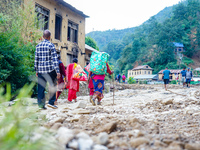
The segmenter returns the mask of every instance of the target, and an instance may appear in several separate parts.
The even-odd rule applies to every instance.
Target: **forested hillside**
[[[116,72],[122,72],[127,73],[127,69],[132,69],[134,65],[138,65],[147,64],[154,68],[154,73],[156,73],[167,66],[171,69],[176,69],[180,66],[177,63],[177,55],[173,54],[174,46],[171,42],[176,42],[183,43],[185,47],[184,58],[182,62],[181,67],[188,65],[191,65],[192,61],[190,58],[198,58],[199,54],[200,44],[200,0],[186,0],[174,6],[166,8],[151,18],[140,26],[132,29],[133,32],[125,32],[128,30],[124,30],[124,35],[123,30],[119,30],[120,34],[110,34],[116,30],[100,32],[102,34],[98,34],[94,32],[87,34],[96,40],[100,50],[108,52],[111,56],[111,61],[116,67]],[[110,38],[110,42],[105,43],[102,39],[106,37]]]
[[[109,42],[114,41],[122,40],[123,37],[128,35],[134,33],[136,27],[131,27],[133,28],[121,29],[123,30],[118,30],[112,29],[114,30],[100,31],[94,31],[87,34],[86,36],[93,38],[97,43],[101,51]],[[166,19],[171,17],[172,13],[172,11],[173,7],[167,7],[161,11],[157,14],[155,16],[156,20],[161,23],[162,22]],[[147,20],[144,24],[148,22]]]

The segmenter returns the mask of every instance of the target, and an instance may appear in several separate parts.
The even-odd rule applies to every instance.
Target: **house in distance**
[[[133,70],[128,70],[128,78],[131,77],[135,78],[134,77],[136,76],[141,75],[152,75],[152,74],[153,69],[149,66],[147,65],[141,65],[143,66],[138,66],[132,69]]]

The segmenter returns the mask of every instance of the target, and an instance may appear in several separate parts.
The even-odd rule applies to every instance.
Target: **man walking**
[[[188,88],[190,88],[190,83],[193,76],[192,71],[191,72],[189,67],[186,72],[186,83]],[[189,83],[189,87],[188,85]]]
[[[119,75],[118,73],[118,81],[120,84],[121,77],[120,73]]]
[[[45,104],[45,97],[44,93],[46,85],[47,81],[48,82],[50,86],[49,91],[49,101],[47,105],[48,106],[54,109],[55,109],[58,107],[54,105],[54,103],[56,99],[56,78],[60,78],[60,72],[58,63],[57,54],[54,46],[50,41],[51,33],[48,29],[43,32],[43,36],[44,40],[36,46],[35,57],[35,61],[34,66],[36,73],[37,78],[38,76],[38,102],[39,108],[44,109],[46,109]]]
[[[182,75],[181,82],[183,85],[184,88],[185,84],[186,73],[185,66],[181,72]]]
[[[169,75],[171,74],[170,69],[169,71],[167,66],[163,72],[163,76],[162,74],[164,82],[165,90],[167,90],[167,85],[169,82]]]

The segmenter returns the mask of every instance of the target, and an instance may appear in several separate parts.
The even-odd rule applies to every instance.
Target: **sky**
[[[180,0],[65,0],[65,1],[84,13],[90,17],[86,19],[86,33],[88,33],[92,31],[102,31],[116,29],[121,29],[139,26],[140,25],[151,17],[155,15],[166,7],[171,6],[175,4],[177,4],[182,1]]]

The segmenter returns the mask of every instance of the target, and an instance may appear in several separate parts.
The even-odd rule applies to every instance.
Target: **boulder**
[[[97,138],[98,144],[102,145],[106,145],[108,142],[108,138],[109,140],[108,134],[105,132],[103,132],[99,134]]]
[[[80,132],[80,133],[76,135],[76,138],[81,139],[79,138],[86,139],[91,139],[88,134],[87,134],[84,132]]]
[[[57,123],[56,123],[50,128],[53,130],[57,130],[63,125],[59,122]]]
[[[101,128],[97,130],[97,133],[104,132],[110,133],[114,130],[115,130],[117,126],[117,122],[113,122],[105,124],[103,127],[99,127]]]
[[[93,143],[92,139],[85,139],[81,138],[79,139],[78,140],[78,146],[79,150],[91,150],[92,148]]]
[[[149,139],[148,139],[144,137],[140,137],[138,138],[132,139],[130,142],[131,147],[134,147],[135,148],[139,146],[140,145],[144,144],[148,144],[149,143]]]
[[[86,108],[87,104],[87,102],[82,100],[81,100],[77,102],[73,108],[75,109],[80,108],[84,108],[82,109]]]
[[[200,143],[189,143],[185,145],[185,149],[190,150],[200,150]]]
[[[57,130],[58,137],[58,141],[62,144],[66,145],[68,142],[74,138],[74,134],[72,130],[69,129],[64,127],[60,127],[58,131]]]
[[[108,148],[102,145],[95,145],[93,148],[93,150],[108,150]]]

